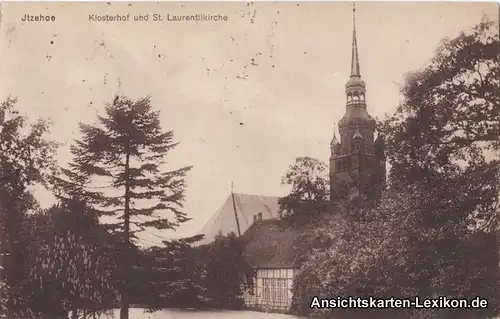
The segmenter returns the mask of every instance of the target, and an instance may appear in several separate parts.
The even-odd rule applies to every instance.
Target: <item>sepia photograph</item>
[[[109,2],[31,2],[0,2],[0,318],[9,319],[473,319],[500,319],[500,7],[498,2],[395,2],[357,1]]]

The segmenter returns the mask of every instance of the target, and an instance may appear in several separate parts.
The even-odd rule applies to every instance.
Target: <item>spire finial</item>
[[[351,77],[355,76],[356,77],[360,77],[360,70],[358,52],[357,44],[356,31],[355,10],[356,12],[355,5],[355,0],[353,3],[353,33],[352,54],[351,73]]]
[[[355,28],[355,9],[356,11],[355,6],[355,1],[353,1],[353,20],[354,24],[353,22],[354,26],[354,30]]]

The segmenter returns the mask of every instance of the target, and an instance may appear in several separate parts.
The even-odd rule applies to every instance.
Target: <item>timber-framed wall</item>
[[[245,305],[249,308],[258,309],[267,311],[286,312],[290,310],[292,299],[292,289],[294,272],[292,268],[263,268],[256,270],[256,276],[254,279],[254,284],[253,291],[245,291],[244,296]]]

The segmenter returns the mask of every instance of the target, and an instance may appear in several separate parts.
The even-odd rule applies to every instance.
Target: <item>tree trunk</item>
[[[129,319],[129,302],[130,304],[129,295],[129,286],[128,282],[131,275],[131,264],[129,258],[130,234],[130,184],[129,177],[130,156],[128,148],[126,151],[125,174],[125,198],[124,221],[124,241],[123,254],[124,260],[123,265],[124,269],[123,276],[123,284],[121,294],[121,300],[120,319]]]

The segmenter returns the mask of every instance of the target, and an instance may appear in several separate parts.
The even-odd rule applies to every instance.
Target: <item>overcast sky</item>
[[[344,85],[349,75],[351,58],[352,10],[350,3],[163,3],[157,4],[93,3],[37,4],[3,3],[1,25],[0,99],[10,95],[19,97],[19,108],[31,117],[51,118],[54,122],[52,138],[67,145],[78,136],[77,122],[93,123],[103,108],[103,101],[111,101],[117,92],[135,98],[150,94],[155,107],[161,109],[162,127],[173,129],[180,144],[170,157],[172,166],[194,165],[188,176],[186,211],[194,220],[178,230],[175,236],[191,235],[197,232],[229,195],[232,180],[236,192],[280,196],[284,194],[280,179],[297,156],[312,156],[327,161],[334,123],[342,117],[345,109]],[[394,110],[400,99],[398,88],[406,72],[420,68],[432,55],[440,39],[453,36],[481,21],[483,14],[498,20],[498,3],[371,3],[363,2],[356,5],[356,17],[361,73],[367,84],[367,98],[369,113],[380,118]],[[154,13],[165,15],[219,14],[228,16],[227,22],[151,22]],[[149,22],[89,22],[89,14],[128,14],[150,14]],[[20,21],[24,14],[55,16],[57,21],[46,23]],[[38,190],[36,194],[45,208],[54,200],[47,192]],[[70,158],[67,147],[62,147],[58,159],[63,166]],[[155,237],[147,236],[143,240],[150,243]],[[174,235],[168,232],[158,234],[165,237]]]

